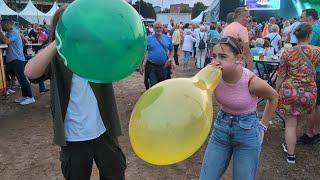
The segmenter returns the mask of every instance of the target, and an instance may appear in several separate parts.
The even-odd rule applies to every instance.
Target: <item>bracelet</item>
[[[268,130],[268,126],[264,125],[260,120],[260,125],[262,129],[262,130],[266,132]]]

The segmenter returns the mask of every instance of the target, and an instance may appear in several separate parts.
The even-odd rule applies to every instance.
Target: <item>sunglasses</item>
[[[237,50],[241,55],[242,51],[233,41],[232,41],[230,37],[225,37],[227,38],[223,38],[218,41],[218,43],[223,44],[229,45],[230,46],[234,49]]]
[[[162,29],[162,27],[154,27],[157,29]]]

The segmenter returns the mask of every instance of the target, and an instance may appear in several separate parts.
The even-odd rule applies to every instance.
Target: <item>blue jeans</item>
[[[42,92],[46,91],[46,87],[45,86],[44,81],[40,81],[42,82],[39,82],[39,91]]]
[[[228,166],[232,155],[233,157],[233,180],[252,180],[256,179],[256,176],[259,159],[261,148],[261,130],[256,112],[253,112],[248,114],[236,116],[220,111],[217,115],[214,125],[214,129],[209,140],[201,169],[200,180],[218,180],[221,178]]]
[[[166,65],[162,64],[164,65],[157,65],[148,61],[147,61],[145,69],[145,81],[146,89],[150,88],[151,87],[158,83],[171,78],[170,76],[171,74],[170,69],[164,66]],[[148,88],[147,87],[148,84]]]
[[[22,95],[24,97],[33,97],[30,84],[26,77],[24,73],[24,66],[25,62],[23,61],[17,60],[13,60],[13,61],[7,64],[7,67],[8,71],[13,71],[16,76],[21,87]]]
[[[183,61],[184,59],[184,64],[188,64],[189,61],[191,57],[191,52],[187,51],[183,51],[184,53],[184,57]]]

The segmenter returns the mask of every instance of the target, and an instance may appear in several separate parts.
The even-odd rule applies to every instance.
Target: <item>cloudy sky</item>
[[[213,1],[211,0],[143,0],[145,1],[153,4],[153,6],[162,6],[162,2],[164,7],[169,7],[170,5],[171,4],[186,3],[190,4],[190,6],[194,6],[192,5],[197,2],[201,2],[207,5],[211,5],[209,4]],[[133,0],[134,3],[137,0]]]

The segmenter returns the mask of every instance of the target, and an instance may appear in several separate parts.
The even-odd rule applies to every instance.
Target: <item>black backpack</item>
[[[206,49],[206,44],[204,40],[205,33],[204,35],[201,39],[201,37],[199,33],[200,41],[198,47],[201,51],[202,50]]]

